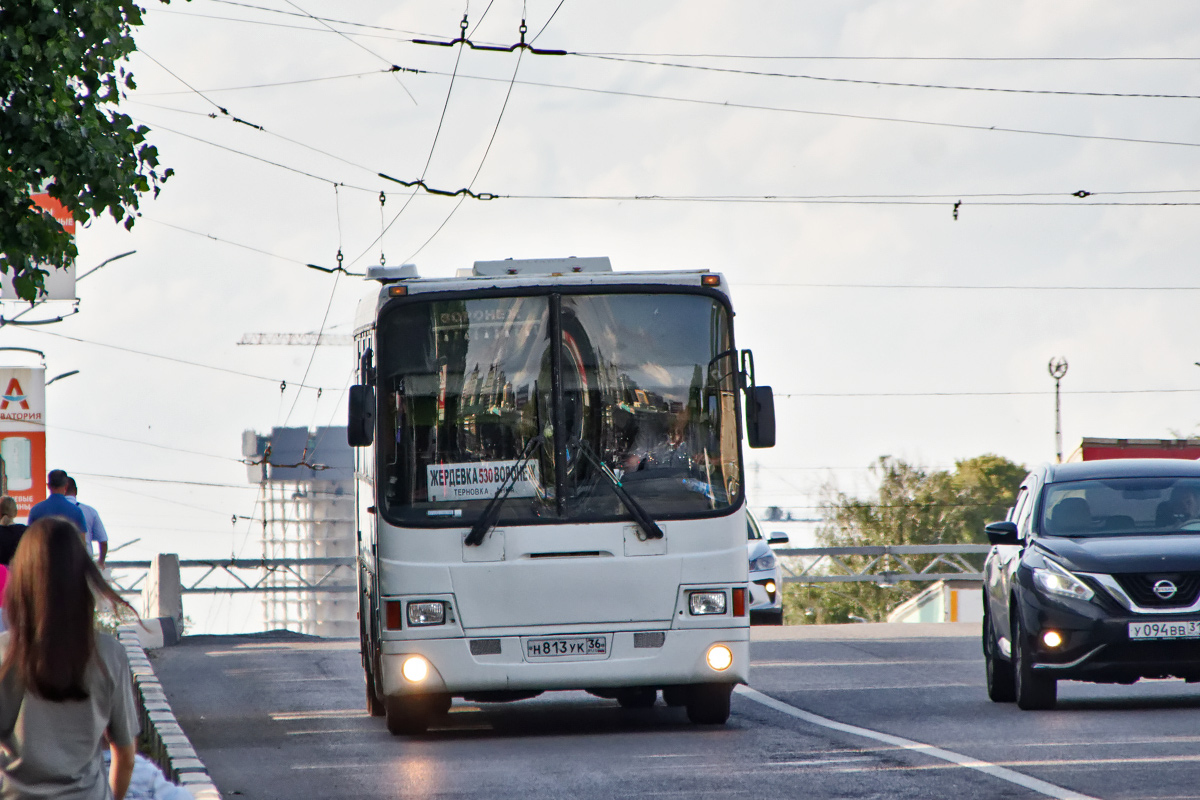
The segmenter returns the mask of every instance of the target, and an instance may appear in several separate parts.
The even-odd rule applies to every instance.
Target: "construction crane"
[[[286,345],[309,346],[352,346],[353,338],[347,335],[309,332],[311,333],[245,333],[237,345]]]

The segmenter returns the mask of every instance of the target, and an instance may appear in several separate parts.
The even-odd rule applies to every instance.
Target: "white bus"
[[[549,690],[585,690],[632,708],[654,705],[660,690],[667,705],[684,706],[694,722],[720,724],[728,718],[732,687],[748,679],[746,518],[740,420],[744,412],[750,446],[774,445],[774,411],[770,388],[754,386],[752,357],[735,349],[732,308],[721,275],[702,272],[613,272],[606,257],[478,263],[455,278],[421,279],[411,266],[368,272],[383,285],[360,305],[355,327],[359,378],[350,393],[349,441],[355,447],[361,643],[368,709],[395,734],[422,732],[459,697],[474,702],[516,701]]]

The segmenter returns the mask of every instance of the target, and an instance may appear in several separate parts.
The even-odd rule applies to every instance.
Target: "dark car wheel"
[[[412,695],[389,696],[384,699],[387,729],[394,735],[418,735],[425,732],[433,719],[446,713],[450,709],[451,701],[450,695],[440,694]]]
[[[366,708],[370,716],[377,717],[385,716],[386,712],[385,705],[382,698],[378,694],[376,690],[376,675],[378,671],[378,658],[374,656],[367,656],[374,668],[365,669],[366,695]]]
[[[998,652],[998,645],[989,614],[985,610],[982,635],[985,660],[987,693],[992,702],[1003,703],[1016,701],[1014,668],[1012,662],[1003,659]]]
[[[1043,676],[1034,671],[1026,637],[1019,615],[1014,608],[1013,651],[1015,686],[1015,696],[1018,707],[1024,710],[1041,710],[1053,708],[1056,704],[1057,692],[1057,680]]]

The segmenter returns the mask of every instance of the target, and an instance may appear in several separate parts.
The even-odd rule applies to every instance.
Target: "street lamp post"
[[[1061,423],[1060,384],[1068,369],[1068,363],[1066,357],[1057,357],[1051,359],[1048,364],[1048,372],[1055,381],[1055,435],[1057,463],[1062,463],[1063,457]]]

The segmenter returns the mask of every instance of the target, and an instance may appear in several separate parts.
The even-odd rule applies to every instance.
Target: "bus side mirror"
[[[348,444],[353,447],[370,446],[373,442],[375,423],[375,394],[374,387],[369,385],[352,385],[349,389],[348,407],[349,407],[347,435]]]
[[[767,448],[775,446],[776,430],[773,394],[769,386],[751,386],[746,391],[746,418],[748,443],[751,448]]]

